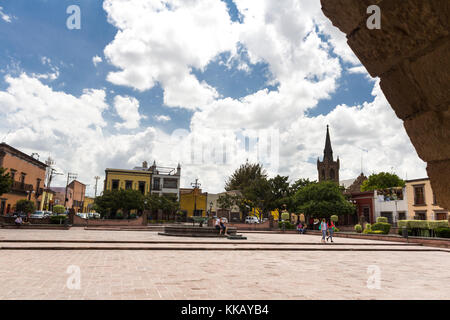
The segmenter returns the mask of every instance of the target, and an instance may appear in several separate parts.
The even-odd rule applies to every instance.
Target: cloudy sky
[[[74,172],[92,194],[96,174],[103,178],[105,168],[133,168],[145,161],[171,167],[182,166],[182,186],[188,186],[197,177],[207,192],[221,192],[226,177],[245,160],[262,162],[270,175],[288,175],[293,180],[300,177],[317,179],[316,160],[323,155],[326,127],[329,123],[334,154],[341,159],[340,180],[355,178],[361,171],[361,161],[365,175],[381,171],[396,172],[401,178],[426,177],[425,163],[419,159],[399,119],[394,114],[379,87],[378,79],[372,79],[346,44],[345,36],[328,21],[321,11],[319,0],[106,0],[0,0],[0,140],[30,154],[37,151],[42,161],[51,155],[61,173]],[[80,7],[81,29],[69,29],[67,8],[74,3]],[[61,175],[53,185],[65,185]]]

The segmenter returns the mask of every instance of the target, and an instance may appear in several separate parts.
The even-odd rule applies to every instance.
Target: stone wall
[[[438,204],[450,210],[450,86],[450,36],[450,0],[321,0],[323,12],[340,30],[347,34],[348,44],[366,68],[372,77],[380,77],[382,90],[398,117],[404,121],[404,126],[420,158],[427,163],[427,170]],[[381,30],[371,30],[366,27],[368,16],[367,7],[374,4],[381,8]]]
[[[76,215],[76,214],[70,217],[71,224],[74,226],[143,226],[147,225],[147,214],[144,212],[140,217],[132,219],[84,219]]]

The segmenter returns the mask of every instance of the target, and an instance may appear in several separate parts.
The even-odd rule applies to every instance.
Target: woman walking
[[[325,219],[322,219],[322,222],[320,223],[319,230],[321,230],[322,234],[322,238],[321,241],[322,243],[326,243],[325,238],[327,234],[327,224]]]
[[[329,237],[331,240],[332,243],[333,241],[333,236],[335,228],[334,222],[330,220],[327,225],[327,230],[328,228],[329,235],[326,240],[328,241]]]

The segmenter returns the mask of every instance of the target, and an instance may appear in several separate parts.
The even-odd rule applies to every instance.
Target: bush
[[[440,220],[436,221],[432,220],[402,220],[398,221],[398,227],[401,228],[405,226],[409,229],[428,229],[445,228],[449,227],[448,222],[447,220]]]
[[[118,211],[115,216],[116,219],[123,219],[124,217],[123,213],[120,211]]]
[[[338,223],[339,217],[336,215],[332,215],[330,218],[330,220],[336,223],[337,221]]]
[[[389,223],[378,222],[372,225],[372,231],[376,231],[378,230],[383,232],[383,234],[389,234],[389,233],[391,226]]]
[[[32,201],[24,199],[25,200],[18,200],[15,205],[17,213],[18,212],[29,213],[33,213],[35,210],[35,205]]]
[[[129,217],[129,219],[134,219],[138,216],[137,215],[133,213],[134,214],[130,214]]]
[[[379,223],[388,223],[388,218],[386,217],[377,217],[376,222]]]
[[[51,216],[50,218],[50,222],[53,224],[64,224],[66,219],[67,219],[67,216],[65,215],[60,215],[56,216]]]
[[[450,238],[450,228],[448,227],[446,228],[436,228],[434,231],[437,237],[444,238]]]
[[[59,214],[63,214],[65,211],[65,209],[63,205],[57,205],[53,206],[53,213]]]
[[[372,230],[371,228],[371,224],[367,223],[365,226],[365,228],[363,232],[365,234],[369,234]]]
[[[386,234],[381,230],[376,230],[374,231],[370,231],[370,234]]]
[[[362,227],[361,224],[356,224],[354,227],[355,231],[359,233],[363,232],[362,231]]]
[[[296,229],[296,225],[289,222],[290,221],[286,221],[284,222],[285,226],[286,231],[287,230],[291,230]],[[283,222],[278,222],[279,228],[282,229],[283,229]]]

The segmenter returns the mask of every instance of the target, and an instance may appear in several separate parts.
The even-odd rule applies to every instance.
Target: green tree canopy
[[[231,210],[231,209],[235,203],[236,202],[234,197],[233,196],[228,194],[223,194],[225,195],[220,195],[217,201],[217,205],[220,209],[227,210]]]
[[[22,199],[24,200],[18,200],[16,203],[16,212],[31,213],[33,213],[35,210],[35,205],[33,201]]]
[[[370,175],[368,179],[364,181],[361,187],[361,191],[369,191],[387,189],[397,187],[405,187],[405,181],[401,179],[395,174],[384,172],[379,173]]]
[[[235,171],[227,180],[225,184],[225,191],[237,190],[242,191],[246,188],[250,186],[252,182],[258,179],[262,178],[267,179],[267,173],[260,164],[254,164],[246,162],[246,163],[242,165],[237,169]]]
[[[137,190],[130,190],[108,190],[104,191],[103,195],[98,197],[94,199],[95,208],[100,214],[104,215],[108,213],[114,212],[121,209],[126,217],[131,210],[140,210],[144,209],[144,197],[141,192]]]
[[[10,192],[12,183],[12,180],[10,175],[9,172],[6,172],[6,169],[2,167],[0,167],[0,195]]]
[[[354,205],[345,199],[339,187],[335,182],[329,181],[325,181],[323,182],[310,184],[300,189],[294,196],[298,210],[310,216],[320,218],[328,218],[334,215],[338,215],[351,214],[355,213]]]
[[[59,214],[61,214],[65,212],[65,209],[63,205],[54,205],[53,208],[53,212]]]

